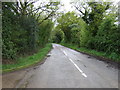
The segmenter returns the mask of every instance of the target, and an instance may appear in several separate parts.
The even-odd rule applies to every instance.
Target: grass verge
[[[116,62],[120,63],[120,55],[114,54],[116,53],[108,54],[104,52],[99,52],[95,50],[85,48],[81,47],[80,49],[77,45],[74,45],[66,43],[61,43],[61,45],[65,46],[80,52],[90,55],[96,57],[100,59],[104,59]]]
[[[38,52],[33,55],[27,57],[23,57],[19,58],[15,64],[3,64],[2,67],[2,73],[8,72],[21,69],[31,66],[42,61],[50,50],[51,50],[52,46],[52,44],[48,44],[43,48],[38,51]]]

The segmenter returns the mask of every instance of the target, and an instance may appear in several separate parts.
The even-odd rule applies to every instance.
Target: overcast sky
[[[61,11],[68,12],[69,11],[73,11],[74,9],[70,3],[71,2],[76,1],[74,0],[59,0],[60,2],[64,4],[65,5],[61,7],[60,10]],[[36,4],[35,2],[35,7],[37,7],[38,6],[40,2],[45,2],[50,0],[39,0]],[[116,4],[120,1],[118,0],[108,0],[106,1],[111,1],[115,3]],[[51,0],[54,1],[56,0]],[[83,0],[78,0],[81,1]],[[102,0],[105,1],[107,0]],[[96,1],[97,1],[98,0],[96,0]]]

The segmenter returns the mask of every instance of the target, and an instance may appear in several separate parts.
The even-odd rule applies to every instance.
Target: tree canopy
[[[48,43],[49,36],[50,36],[49,34],[51,31],[54,24],[53,24],[52,20],[52,16],[54,16],[56,11],[58,10],[58,5],[60,4],[59,2],[55,2],[41,3],[39,7],[37,8],[34,7],[34,3],[37,1],[33,1],[25,0],[24,2],[20,0],[17,0],[17,2],[3,2],[2,5],[2,14],[3,18],[2,19],[3,28],[2,33],[3,47],[2,54],[4,59],[16,59],[18,55],[23,55],[26,53],[32,53],[36,51],[37,51],[38,48],[43,47],[44,47],[45,44]]]
[[[73,2],[72,4],[76,11],[68,12],[65,13],[61,12],[58,13],[60,2],[41,2],[38,7],[35,7],[34,4],[36,1],[29,0],[25,0],[24,2],[20,0],[17,0],[17,2],[3,2],[2,5],[2,42],[3,40],[2,49],[2,53],[3,59],[15,59],[20,56],[18,55],[31,54],[37,52],[38,48],[42,48],[43,47],[49,42],[59,43],[63,42],[66,43],[70,43],[76,45],[80,48],[81,47],[83,47],[96,50],[102,52],[106,52],[106,54],[111,54],[112,56],[111,58],[117,57],[120,53],[120,48],[119,50],[120,44],[120,31],[117,22],[118,22],[117,13],[117,9],[115,5],[114,6],[112,2],[78,2]]]

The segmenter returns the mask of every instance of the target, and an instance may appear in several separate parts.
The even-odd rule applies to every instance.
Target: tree
[[[60,18],[59,17],[57,21],[58,23],[58,28],[59,28],[64,32],[65,38],[65,42],[71,42],[71,38],[72,40],[71,35],[71,25],[73,24],[77,24],[78,23],[77,20],[78,19],[76,15],[75,17],[75,14],[73,12],[69,12],[65,14],[63,14]]]
[[[71,43],[76,44],[80,47],[81,45],[82,47],[85,46],[89,38],[89,30],[87,30],[88,28],[87,29],[88,25],[83,21],[83,19],[78,17],[73,13],[75,12],[69,12],[65,14],[64,14],[59,18],[58,19],[58,24],[57,28],[58,28],[63,31],[64,35],[64,41],[68,43]]]
[[[51,39],[53,43],[61,43],[64,39],[64,35],[63,31],[56,27],[55,28],[52,32],[51,35]]]
[[[97,39],[96,44],[97,44],[96,49],[102,51],[109,53],[114,52],[119,53],[120,51],[119,46],[120,48],[120,39],[119,41],[120,35],[119,37],[120,32],[117,27],[119,27],[114,23],[116,22],[115,17],[113,19],[113,15],[109,15],[111,16],[107,16],[103,21],[99,27],[99,28],[96,38]]]
[[[87,1],[89,2],[76,2],[74,5],[74,6],[76,9],[77,10],[80,12],[80,17],[82,17],[82,18],[89,26],[90,30],[92,34],[92,36],[95,36],[97,32],[98,28],[98,27],[100,24],[104,16],[104,14],[110,7],[111,3],[109,2],[91,2]]]
[[[2,12],[3,16],[2,23],[3,21],[3,34],[2,32],[3,40],[3,59],[15,59],[18,55],[31,54],[35,52],[40,47],[44,47],[47,42],[48,44],[49,35],[50,37],[49,33],[51,32],[53,25],[52,18],[55,14],[55,13],[58,9],[59,2],[55,2],[41,3],[39,7],[37,8],[34,7],[34,3],[37,1],[32,1],[26,0],[22,1],[20,0],[16,0],[19,2],[6,2],[2,3],[2,8],[3,8]]]

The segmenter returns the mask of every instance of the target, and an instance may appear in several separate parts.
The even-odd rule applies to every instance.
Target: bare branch
[[[38,10],[44,8],[42,7],[47,7],[51,5],[52,3],[45,5],[41,7],[36,8],[38,9],[33,10],[30,12],[25,15],[27,15]]]
[[[54,11],[52,12],[45,18],[40,22],[38,23],[40,24],[44,22],[44,20],[46,20],[50,17],[54,15]]]
[[[82,12],[78,7],[74,6],[76,9],[84,15],[86,14]]]

